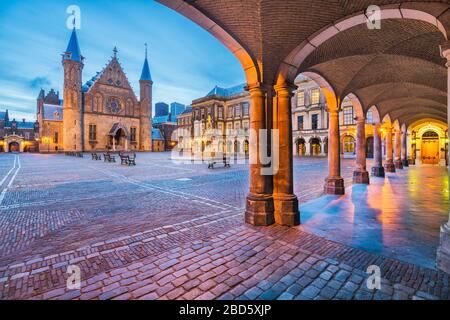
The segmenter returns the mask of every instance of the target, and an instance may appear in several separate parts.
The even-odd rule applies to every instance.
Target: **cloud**
[[[29,81],[29,86],[33,89],[39,89],[45,87],[47,87],[51,85],[51,82],[49,78],[45,77],[36,77]]]

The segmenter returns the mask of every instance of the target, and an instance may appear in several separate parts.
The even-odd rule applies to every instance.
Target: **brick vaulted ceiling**
[[[444,59],[440,56],[439,45],[446,41],[446,34],[450,35],[450,0],[446,1],[354,0],[170,0],[157,0],[188,17],[212,33],[238,56],[237,45],[246,52],[258,70],[260,81],[270,84],[276,83],[281,66],[292,53],[303,43],[314,43],[314,37],[330,26],[334,27],[350,18],[363,14],[370,5],[377,5],[385,9],[392,9],[401,14],[402,19],[383,19],[380,30],[369,30],[365,24],[358,24],[344,30],[338,27],[340,32],[315,46],[299,64],[289,63],[289,68],[295,67],[297,73],[314,71],[319,74],[331,84],[337,96],[342,98],[351,92],[359,97],[364,109],[376,104],[380,109],[382,116],[389,113],[391,118],[410,123],[426,115],[446,122],[447,104],[447,72]],[[403,19],[403,15],[407,10],[427,14],[428,22],[407,18]],[[216,31],[217,26],[236,43],[231,45],[225,37]],[[433,20],[439,21],[440,25],[433,25]]]

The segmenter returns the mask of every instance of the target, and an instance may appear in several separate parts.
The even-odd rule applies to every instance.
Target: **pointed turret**
[[[64,54],[64,59],[66,60],[70,60],[80,62],[82,62],[83,58],[81,54],[81,52],[75,28],[74,28],[71,35],[67,48]]]
[[[141,75],[140,81],[152,81],[149,65],[148,61],[147,52],[147,44],[146,46],[145,55],[145,59]]]
[[[147,55],[147,45],[144,46],[146,47],[145,54],[145,59],[143,68],[140,80],[140,114],[140,151],[152,151],[152,124],[151,120],[152,110],[152,87],[153,83],[150,72]]]
[[[64,78],[63,119],[63,147],[65,151],[81,151],[84,149],[83,144],[83,137],[82,122],[83,118],[82,109],[82,70],[84,66],[83,62],[84,58],[81,54],[75,27],[74,26],[66,52],[63,55]],[[56,96],[53,90],[52,95]]]

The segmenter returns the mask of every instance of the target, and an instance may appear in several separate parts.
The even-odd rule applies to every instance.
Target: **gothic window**
[[[89,140],[92,141],[96,141],[96,132],[97,134],[96,125],[94,124],[90,124],[89,127]]]
[[[122,109],[122,105],[121,101],[117,98],[113,97],[111,97],[108,102],[108,107],[107,105],[108,111],[109,113],[118,114],[120,113]]]
[[[130,138],[131,142],[136,142],[136,129],[135,127],[131,127],[130,130]]]
[[[102,112],[103,98],[101,94],[100,93],[98,93],[94,95],[93,110],[95,112]]]
[[[133,115],[133,103],[131,99],[128,99],[127,102],[127,115]]]

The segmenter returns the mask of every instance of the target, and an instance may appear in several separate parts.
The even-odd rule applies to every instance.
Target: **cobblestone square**
[[[378,206],[376,215],[387,219],[377,226],[370,211],[351,212],[346,203],[357,197],[362,202],[364,195],[390,185],[375,182],[366,190],[354,190],[344,197],[321,197],[327,164],[326,158],[297,158],[294,163],[295,191],[300,200],[302,225],[294,228],[275,226],[258,228],[246,225],[243,220],[245,200],[248,188],[248,166],[239,163],[228,169],[207,170],[207,164],[176,164],[171,161],[169,153],[141,154],[137,158],[138,166],[131,167],[91,160],[88,154],[82,159],[62,155],[0,154],[1,201],[0,206],[0,299],[17,299],[449,299],[448,276],[430,265],[437,243],[423,244],[428,238],[415,232],[399,231],[394,238],[389,230],[400,227],[424,230],[434,239],[438,239],[438,226],[445,218],[446,194],[432,198],[433,207],[422,206],[416,210],[424,215],[417,218],[408,217],[397,208]],[[366,282],[368,275],[365,271],[369,265],[378,265],[383,273],[381,290],[368,290]],[[78,291],[66,288],[67,267],[74,264],[81,268],[82,285]],[[412,200],[406,179],[417,172],[412,168],[396,177],[396,193]],[[355,160],[345,159],[342,165],[345,182],[350,182]],[[385,237],[372,237],[377,227],[385,231]],[[441,176],[440,167],[424,174]],[[349,238],[348,229],[353,225],[353,236]],[[414,200],[408,210],[414,213]],[[423,255],[407,254],[415,250]],[[353,222],[349,220],[349,214],[354,215]],[[346,232],[335,232],[336,227]],[[432,215],[432,211],[444,213]]]

